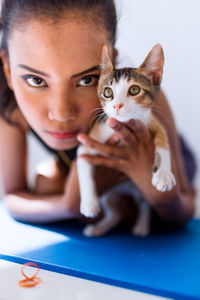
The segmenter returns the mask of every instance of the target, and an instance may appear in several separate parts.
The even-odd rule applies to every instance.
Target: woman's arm
[[[164,94],[160,92],[154,109],[154,113],[164,126],[166,129],[168,134],[171,150],[172,169],[176,179],[176,185],[171,191],[162,193],[156,190],[151,184],[152,174],[152,168],[154,161],[154,148],[153,139],[148,136],[146,128],[140,123],[134,121],[130,121],[125,125],[113,119],[108,119],[108,125],[112,127],[119,137],[123,144],[123,146],[119,147],[101,144],[93,140],[82,134],[79,137],[79,141],[94,149],[101,155],[96,157],[88,156],[84,156],[86,160],[95,165],[102,165],[120,170],[128,176],[134,182],[144,195],[144,197],[158,213],[162,219],[171,222],[171,223],[182,224],[192,217],[194,210],[194,189],[190,185],[187,178],[176,129],[172,114]]]
[[[41,223],[45,223],[62,220],[67,219],[75,217],[67,208],[64,202],[63,195],[60,194],[56,195],[47,195],[49,196],[42,195],[38,195],[25,190],[26,191],[21,191],[11,194],[6,195],[3,200],[12,217],[18,220],[26,222]]]
[[[80,218],[79,207],[80,202],[78,182],[76,178],[76,167],[74,162],[67,177],[65,176],[64,181],[62,178],[62,182],[64,182],[64,186],[57,186],[58,181],[60,181],[61,172],[55,178],[55,175],[51,177],[40,176],[37,180],[37,184],[34,190],[22,190],[12,193],[5,195],[3,199],[10,213],[15,219],[27,222],[42,223],[46,223],[54,221],[64,220],[74,218]]]
[[[156,104],[153,109],[154,114],[162,123],[166,129],[168,134],[170,144],[171,152],[172,169],[175,174],[177,183],[171,192],[160,193],[155,189],[151,189],[152,193],[145,191],[145,198],[149,200],[149,201],[162,218],[168,221],[176,223],[184,223],[193,216],[195,207],[194,203],[195,197],[195,191],[193,186],[188,181],[185,167],[181,151],[179,138],[177,132],[175,122],[168,102],[163,92],[161,91],[157,99]]]
[[[11,215],[17,219],[24,221],[39,222],[47,222],[74,217],[75,215],[68,197],[66,197],[65,193],[61,192],[51,195],[47,191],[47,185],[42,189],[42,184],[46,185],[47,181],[41,180],[37,184],[35,190],[30,190],[27,181],[27,156],[26,135],[26,131],[23,126],[19,127],[13,126],[6,122],[4,119],[0,118],[0,141],[1,139],[0,148],[0,171],[3,190],[3,200]],[[53,183],[52,178],[49,178],[49,185],[51,185],[51,193]],[[67,192],[68,181],[66,178],[65,189]],[[44,188],[45,190],[46,194],[44,194]]]
[[[11,125],[4,120],[0,116],[0,172],[2,184],[3,192],[4,196],[5,195],[11,192],[27,188],[27,151],[26,138],[25,134],[22,129]]]

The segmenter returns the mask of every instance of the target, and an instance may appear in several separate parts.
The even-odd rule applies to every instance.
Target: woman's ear
[[[0,54],[0,57],[2,61],[3,66],[3,70],[7,81],[7,83],[10,89],[13,90],[11,76],[11,74],[9,60],[8,56],[5,51],[6,50],[2,50]]]

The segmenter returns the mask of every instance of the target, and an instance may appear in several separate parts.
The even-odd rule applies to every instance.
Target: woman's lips
[[[48,134],[49,134],[55,138],[55,139],[62,140],[70,139],[76,136],[78,132],[78,131],[63,132],[57,131],[59,132],[48,132]]]

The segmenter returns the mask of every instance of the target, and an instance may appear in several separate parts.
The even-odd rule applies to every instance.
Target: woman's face
[[[24,29],[14,30],[11,35],[8,43],[9,55],[9,71],[7,77],[14,92],[19,107],[25,118],[33,129],[47,145],[54,149],[70,149],[78,145],[76,137],[78,133],[88,131],[94,116],[94,111],[99,105],[99,101],[97,95],[97,84],[99,73],[98,66],[101,60],[102,45],[106,44],[110,47],[106,31],[88,20],[76,19],[72,17],[54,24],[43,20],[33,20],[26,24]]]

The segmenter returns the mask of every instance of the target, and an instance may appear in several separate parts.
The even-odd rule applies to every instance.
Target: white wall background
[[[200,19],[199,15],[200,9],[200,0],[116,0],[119,14],[119,25],[117,45],[120,55],[120,66],[132,66],[136,67],[140,65],[151,48],[157,43],[161,43],[164,49],[165,57],[165,66],[162,87],[167,96],[174,114],[176,122],[179,132],[184,135],[194,151],[199,165],[200,165],[200,33]],[[199,171],[195,182],[199,192],[200,192],[200,174]],[[198,193],[198,203],[200,204],[200,195]],[[200,217],[200,206],[198,205],[199,214]]]
[[[200,37],[199,33],[200,29],[200,19],[199,15],[200,9],[200,0],[116,0],[118,11],[119,21],[119,25],[117,45],[120,54],[119,59],[121,66],[137,66],[142,62],[149,51],[155,43],[161,43],[164,49],[165,55],[165,66],[162,86],[168,98],[175,116],[177,126],[180,132],[185,136],[192,147],[200,164],[200,91]],[[33,176],[33,169],[37,162],[46,158],[46,152],[31,137],[29,146],[31,157],[30,165],[31,173],[31,179]],[[196,184],[199,190],[200,184],[200,172],[196,180]]]

